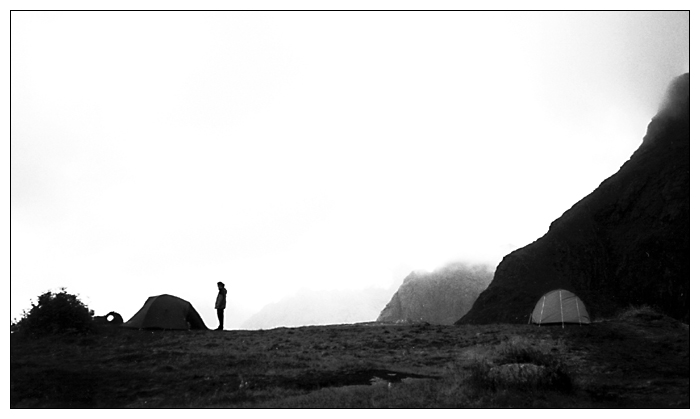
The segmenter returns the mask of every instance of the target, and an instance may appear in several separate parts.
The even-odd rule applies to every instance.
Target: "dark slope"
[[[498,266],[491,284],[478,298],[471,309],[457,324],[478,324],[498,322],[527,323],[530,311],[542,294],[556,288],[570,289],[585,301],[592,316],[606,316],[625,306],[646,304],[657,307],[671,317],[689,322],[690,260],[690,137],[689,73],[674,80],[660,112],[652,120],[640,147],[616,174],[607,179],[594,191],[552,223],[547,234],[533,243],[506,256]]]
[[[479,295],[487,286],[493,275],[493,269],[485,266],[471,266],[458,263],[453,263],[431,273],[423,272],[413,272],[406,277],[403,283],[383,310],[376,321],[380,322],[401,323],[406,322],[425,322],[433,324],[451,325],[465,314]]]

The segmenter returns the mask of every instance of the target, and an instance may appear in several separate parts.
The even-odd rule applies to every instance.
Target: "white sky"
[[[619,169],[638,147],[671,79],[689,70],[689,13],[652,12],[12,12],[11,25],[11,318],[19,316],[41,292],[65,286],[101,315],[113,310],[129,319],[150,295],[169,293],[191,301],[209,326],[215,326],[216,281],[226,282],[229,293],[228,328],[243,322],[244,316],[301,289],[358,289],[371,286],[389,287],[413,269],[429,269],[453,259],[496,264],[508,253],[545,235],[550,223]]]

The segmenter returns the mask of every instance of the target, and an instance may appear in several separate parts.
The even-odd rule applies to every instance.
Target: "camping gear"
[[[539,325],[546,324],[556,324],[561,323],[563,328],[565,323],[590,324],[590,318],[583,302],[572,292],[562,289],[558,289],[547,293],[540,298],[533,310],[530,317],[531,322]]]
[[[93,321],[98,324],[107,325],[111,325],[115,326],[122,325],[124,322],[122,316],[118,313],[113,311],[104,316],[94,316]]]
[[[171,295],[164,294],[162,295],[149,297],[142,308],[128,321],[122,327],[143,329],[147,329],[151,328],[156,329],[191,330],[208,330],[199,314],[189,302],[185,300]]]

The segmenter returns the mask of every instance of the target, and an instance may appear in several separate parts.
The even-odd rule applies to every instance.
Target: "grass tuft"
[[[497,348],[497,353],[491,361],[484,359],[475,360],[469,367],[468,387],[479,392],[497,392],[505,390],[516,390],[532,392],[543,391],[554,391],[562,393],[571,393],[574,389],[571,373],[564,363],[559,357],[541,350],[533,346],[533,343],[526,340],[515,340],[506,342]]]
[[[635,319],[644,320],[657,320],[663,318],[664,316],[651,306],[647,305],[634,306],[630,305],[629,307],[620,311],[616,317],[620,320],[631,320]]]

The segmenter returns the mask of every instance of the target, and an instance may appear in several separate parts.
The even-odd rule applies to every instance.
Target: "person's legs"
[[[224,309],[217,309],[217,316],[219,321],[219,325],[217,329],[218,330],[223,330],[224,316]]]

